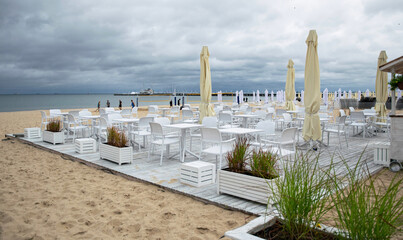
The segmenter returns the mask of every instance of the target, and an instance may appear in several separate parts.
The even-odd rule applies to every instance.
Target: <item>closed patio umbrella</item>
[[[199,109],[200,113],[200,117],[199,122],[201,123],[204,117],[211,116],[215,116],[214,107],[213,109],[213,104],[211,104],[211,96],[212,94],[211,77],[209,59],[209,53],[208,48],[207,46],[203,46],[200,56],[200,93],[201,101]]]
[[[358,101],[361,99],[361,91],[359,90],[357,94],[359,95],[357,97]]]
[[[307,51],[305,67],[305,97],[304,101],[305,111],[305,116],[302,135],[305,141],[314,140],[321,140],[321,126],[319,117],[318,112],[320,108],[321,95],[320,88],[320,78],[319,63],[317,49],[318,40],[317,34],[315,30],[310,30],[309,34],[306,40],[307,47]]]
[[[375,109],[379,118],[376,120],[379,121],[385,122],[386,112],[385,102],[387,101],[388,96],[387,92],[388,88],[388,81],[387,72],[380,72],[379,67],[387,62],[387,56],[385,51],[381,51],[379,56],[378,59],[378,64],[376,76],[375,86],[376,98],[376,102]]]
[[[293,68],[294,62],[290,58],[287,66],[288,70],[287,71],[287,75],[285,89],[285,93],[286,101],[285,105],[287,110],[292,111],[296,110],[295,109],[295,105],[293,101],[294,101],[295,95],[295,71],[294,66]]]
[[[259,103],[260,103],[260,92],[258,89],[256,92],[256,102]]]
[[[275,92],[271,91],[271,102],[275,101],[274,100],[274,93]]]
[[[265,93],[265,103],[266,105],[269,101],[268,96],[268,91],[266,88]]]

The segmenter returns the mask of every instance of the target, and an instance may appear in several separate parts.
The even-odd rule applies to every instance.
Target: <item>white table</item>
[[[91,120],[91,137],[94,136],[95,133],[94,132],[95,121],[100,118],[100,115],[92,115],[90,116],[80,116],[80,119]]]
[[[226,128],[224,129],[220,129],[218,130],[222,133],[233,134],[239,135],[244,134],[253,134],[264,131],[260,129],[241,128]]]
[[[186,150],[186,137],[187,129],[195,128],[199,128],[203,125],[198,124],[186,123],[181,123],[177,124],[165,125],[163,126],[169,128],[180,129],[181,131],[181,137],[180,141],[181,147],[181,151],[180,156],[181,162],[184,162],[185,154],[185,152],[187,152],[192,155],[198,158],[198,155],[197,155],[192,152],[188,150]]]
[[[260,115],[252,114],[237,114],[239,115],[235,115],[232,117],[237,117],[242,118],[242,125],[240,125],[244,128],[248,127],[247,126],[247,120],[250,118],[260,118]]]
[[[138,123],[139,121],[139,119],[137,118],[121,118],[117,119],[113,119],[113,122],[119,123],[120,127],[120,129],[124,129],[122,128],[123,124],[128,124],[129,126],[129,132],[131,131],[131,127],[133,123]]]

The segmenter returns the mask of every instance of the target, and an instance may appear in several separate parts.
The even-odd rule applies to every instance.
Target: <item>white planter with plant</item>
[[[108,139],[107,143],[101,143],[99,147],[100,157],[102,159],[106,159],[117,163],[120,165],[123,163],[132,163],[133,153],[133,148],[130,146],[126,146],[127,140],[124,132],[120,132],[114,127],[108,129]]]
[[[273,187],[272,188],[273,179],[279,178],[276,169],[276,164],[278,160],[278,156],[270,152],[258,151],[253,151],[249,157],[248,147],[249,149],[249,144],[245,138],[238,138],[233,150],[227,154],[226,159],[228,162],[228,169],[219,170],[218,173],[217,192],[227,194],[238,197],[261,203],[268,204],[271,196]],[[250,157],[250,162],[249,167],[246,166],[246,162]]]
[[[64,143],[65,139],[64,133],[62,130],[61,124],[62,124],[60,120],[58,120],[54,119],[49,122],[46,127],[46,130],[43,132],[42,139],[44,142],[48,142],[54,144]]]

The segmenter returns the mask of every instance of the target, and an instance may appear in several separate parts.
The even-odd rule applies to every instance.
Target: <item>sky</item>
[[[231,92],[242,89],[244,92],[285,89],[288,59],[293,59],[296,73],[295,88],[303,91],[305,62],[307,47],[305,42],[310,29],[315,29],[318,35],[318,51],[321,81],[321,89],[328,88],[331,92],[339,88],[346,90],[374,90],[378,57],[381,50],[385,50],[390,61],[403,55],[403,9],[400,0],[325,0],[264,0],[260,1],[216,0],[195,1],[191,0],[113,0],[34,0],[0,0],[0,94],[61,93],[126,93],[151,87],[156,91],[199,92],[200,72],[200,53],[203,46],[209,46],[210,62],[213,93],[217,91]]]

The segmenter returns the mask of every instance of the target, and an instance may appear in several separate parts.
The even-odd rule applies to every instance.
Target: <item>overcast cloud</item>
[[[200,62],[199,57],[202,46],[209,46],[213,91],[225,91],[267,89],[271,90],[284,89],[288,59],[293,58],[296,71],[296,90],[302,90],[304,86],[304,70],[306,50],[305,41],[310,29],[316,29],[318,36],[318,49],[321,73],[321,89],[326,87],[333,91],[339,88],[357,90],[374,89],[377,60],[380,51],[385,49],[390,60],[403,55],[403,10],[400,0],[349,0],[329,1],[317,0],[233,1],[207,0],[201,1],[179,0],[160,1],[108,0],[82,0],[72,1],[42,0],[0,0],[0,94],[17,93],[109,93],[138,91],[145,87],[150,87],[157,91],[170,91],[173,87],[180,91],[199,91]]]

